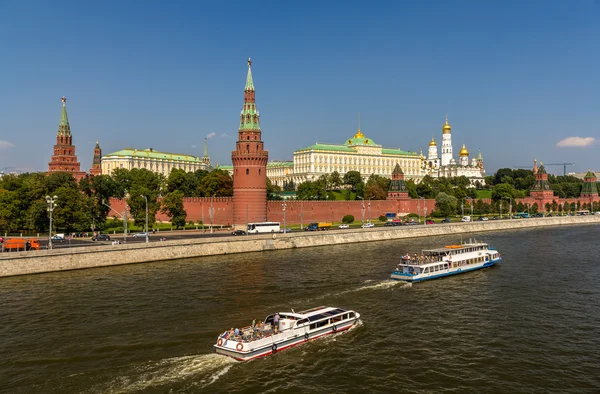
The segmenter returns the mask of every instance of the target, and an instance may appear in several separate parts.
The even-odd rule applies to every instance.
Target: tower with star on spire
[[[244,102],[240,117],[240,123],[238,133],[238,139],[236,143],[236,148],[232,153],[234,190],[233,203],[233,225],[239,228],[245,227],[246,222],[265,222],[267,217],[266,168],[269,153],[264,148],[260,125],[260,115],[255,103],[255,91],[252,74],[252,61],[248,58],[248,69],[244,93]]]
[[[49,164],[47,175],[54,172],[66,172],[70,173],[78,180],[86,176],[86,173],[80,170],[80,164],[75,153],[75,147],[72,143],[72,136],[66,108],[66,97],[62,96],[62,107],[60,120],[56,137],[56,144],[54,147],[54,153]]]

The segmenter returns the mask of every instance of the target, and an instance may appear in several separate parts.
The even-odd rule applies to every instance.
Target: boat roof
[[[312,321],[325,317],[345,312],[347,310],[340,308],[331,307],[323,306],[312,308],[311,309],[299,312],[279,312],[278,311],[279,315],[291,316],[297,319],[307,318]]]
[[[487,243],[479,242],[474,242],[476,243],[461,244],[451,245],[447,245],[441,248],[429,249],[423,250],[423,252],[435,252],[440,253],[440,252],[444,253],[453,250],[458,250],[463,249],[480,246],[485,246],[489,245]]]

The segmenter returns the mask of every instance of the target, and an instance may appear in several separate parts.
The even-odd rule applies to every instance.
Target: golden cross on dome
[[[251,66],[252,63],[251,58],[248,58],[248,62],[247,60],[248,64],[248,66]]]

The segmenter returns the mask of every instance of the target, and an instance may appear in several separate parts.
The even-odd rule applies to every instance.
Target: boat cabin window
[[[298,326],[308,323],[308,319],[302,319],[298,321],[296,325]]]
[[[354,318],[355,316],[354,312],[350,312],[349,315],[350,318]]]

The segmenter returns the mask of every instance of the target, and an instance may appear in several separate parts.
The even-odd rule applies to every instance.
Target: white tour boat
[[[391,274],[391,279],[399,280],[409,282],[416,282],[469,272],[475,270],[492,266],[499,262],[501,258],[500,254],[486,243],[476,242],[472,242],[458,245],[449,245],[442,248],[423,250],[421,254],[409,255],[402,256],[402,260],[395,271]]]
[[[320,337],[349,329],[359,321],[360,314],[354,311],[331,307],[319,307],[301,312],[281,312],[267,316],[263,322],[237,330],[237,336],[235,331],[230,330],[219,336],[214,346],[217,353],[229,356],[241,361],[246,361],[251,359],[265,356]]]

